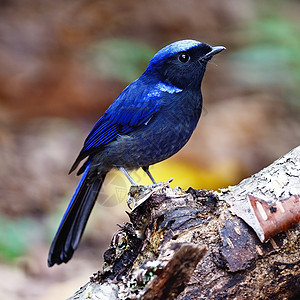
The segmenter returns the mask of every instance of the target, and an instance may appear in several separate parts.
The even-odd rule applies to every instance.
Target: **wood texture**
[[[300,227],[299,223],[262,243],[259,238],[259,233],[253,225],[257,220],[251,210],[247,195],[258,196],[271,205],[285,198],[300,194],[300,146],[265,169],[234,187],[230,187],[219,192],[189,189],[183,192],[180,188],[172,189],[166,184],[149,193],[149,198],[128,214],[131,222],[123,225],[113,238],[110,247],[104,254],[105,263],[102,270],[97,272],[86,285],[73,295],[70,299],[221,299],[300,299]],[[134,196],[138,195],[136,188],[134,188]],[[144,193],[147,188],[141,187]]]

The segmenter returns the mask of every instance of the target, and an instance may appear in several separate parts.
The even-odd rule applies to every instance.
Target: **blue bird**
[[[166,159],[178,152],[190,138],[199,120],[202,108],[201,82],[206,69],[207,62],[216,54],[226,48],[222,46],[213,47],[207,44],[193,40],[182,40],[173,43],[163,48],[154,55],[144,73],[136,80],[126,87],[96,123],[85,141],[82,149],[71,168],[70,173],[76,169],[82,160],[86,159],[77,174],[82,176],[60,224],[49,251],[48,266],[69,262],[79,243],[88,219],[106,175],[113,168],[119,168],[132,183],[135,184],[127,171],[142,167],[154,184],[155,180],[149,172],[149,166]]]

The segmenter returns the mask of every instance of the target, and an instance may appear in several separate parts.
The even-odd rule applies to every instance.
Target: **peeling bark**
[[[166,184],[153,188],[141,187],[142,193],[133,187],[131,198],[143,193],[143,201],[129,214],[130,222],[123,225],[113,238],[110,247],[104,254],[104,262],[103,270],[96,272],[89,282],[69,299],[218,299],[298,299],[300,295],[300,239],[299,208],[298,204],[300,192],[300,146],[269,166],[236,186],[225,189],[218,193],[210,191],[189,189],[184,192],[180,188],[172,189]],[[258,211],[257,203],[262,200],[261,204],[265,211]],[[265,229],[264,222],[269,222],[272,230]],[[288,220],[284,225],[277,220],[285,220],[284,211]],[[145,190],[150,189],[148,198],[144,198]],[[280,204],[285,209],[280,211]]]

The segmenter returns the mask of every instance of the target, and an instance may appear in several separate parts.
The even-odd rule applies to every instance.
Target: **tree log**
[[[103,269],[94,274],[88,283],[68,299],[227,299],[300,299],[300,146],[299,146],[266,168],[235,186],[216,192],[189,188],[186,192],[179,188],[171,189],[167,183],[156,186],[145,186],[132,187],[129,193],[130,201],[138,205],[129,214],[130,222],[124,224],[114,235],[109,249],[105,252]]]

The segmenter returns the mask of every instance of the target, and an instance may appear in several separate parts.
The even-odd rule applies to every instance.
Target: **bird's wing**
[[[135,81],[125,89],[111,105],[103,115],[97,122],[88,136],[80,153],[70,171],[71,172],[77,167],[81,160],[88,156],[100,148],[104,146],[122,134],[128,134],[136,128],[147,123],[160,108],[162,104],[161,93],[166,91],[161,89],[159,85],[144,85],[139,84]]]

